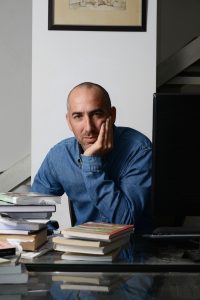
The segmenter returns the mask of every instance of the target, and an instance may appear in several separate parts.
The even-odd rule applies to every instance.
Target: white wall
[[[31,57],[32,25],[32,17],[31,13],[32,9],[32,0],[1,0],[0,3],[0,139],[1,143],[0,156],[0,172],[7,169],[30,153],[31,143]]]
[[[66,97],[71,88],[75,85],[83,81],[91,81],[96,82],[104,86],[110,94],[113,103],[117,108],[117,124],[136,128],[144,133],[151,138],[152,122],[152,98],[156,85],[156,0],[148,1],[148,13],[147,32],[90,32],[68,31],[48,31],[48,0],[33,0],[33,28],[32,51],[32,177],[34,176],[49,148],[60,140],[71,135],[65,123],[65,115],[66,111],[65,107]],[[65,205],[57,212],[61,226],[67,224],[68,220],[65,212]]]

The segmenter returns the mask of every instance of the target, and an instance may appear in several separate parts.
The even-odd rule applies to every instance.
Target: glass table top
[[[117,258],[112,262],[73,261],[70,261],[61,259],[62,252],[52,251],[44,255],[31,260],[22,259],[22,260],[30,271],[51,271],[94,272],[132,272],[130,271],[139,272],[180,271],[200,271],[200,262],[194,262],[188,254],[190,252],[199,249],[199,244],[195,241],[173,240],[155,240],[133,236],[127,246],[121,250]]]

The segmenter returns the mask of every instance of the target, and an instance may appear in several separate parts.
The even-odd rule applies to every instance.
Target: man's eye
[[[81,117],[81,115],[74,115],[73,118],[76,119],[80,119]]]
[[[96,112],[92,115],[100,117],[104,115],[103,114],[102,112]]]

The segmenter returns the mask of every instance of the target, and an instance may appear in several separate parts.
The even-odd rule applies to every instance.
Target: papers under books
[[[62,259],[71,260],[77,260],[100,261],[113,261],[117,256],[121,248],[126,245],[129,241],[130,235],[133,231],[133,225],[114,224],[102,223],[88,222],[80,225],[62,230],[61,232],[63,236],[58,236],[53,238],[54,248],[55,250],[65,252],[61,257]]]
[[[111,241],[127,233],[132,233],[134,229],[134,226],[132,225],[115,224],[103,223],[88,222],[83,224],[72,227],[62,230],[62,232],[63,236],[76,237],[80,238],[81,239],[93,239],[101,241]]]
[[[19,261],[21,257],[21,255],[17,255],[16,254],[12,255],[10,257],[10,254],[7,258],[3,257],[5,258],[0,258],[0,261],[1,267],[8,266],[13,266],[18,265]]]
[[[21,205],[26,204],[26,205],[30,204],[35,205],[33,204],[46,205],[53,205],[60,204],[61,202],[61,197],[59,196],[42,194],[38,193],[28,192],[30,193],[11,192],[7,192],[5,193],[0,193],[0,200],[6,202],[14,204],[19,204]]]

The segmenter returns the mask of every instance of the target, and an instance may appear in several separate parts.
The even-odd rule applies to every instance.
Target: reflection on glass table
[[[200,274],[196,273],[182,273],[178,272],[148,273],[94,273],[54,272],[50,273],[38,272],[29,272],[29,283],[22,285],[4,285],[0,287],[0,298],[4,299],[22,299],[27,300],[36,299],[48,299],[61,300],[68,299],[72,300],[78,299],[82,299],[86,300],[91,299],[97,299],[102,300],[106,299],[121,300],[131,299],[136,300],[155,300],[160,299],[165,300],[174,299],[179,300],[186,299],[195,300],[199,299],[200,289]]]

